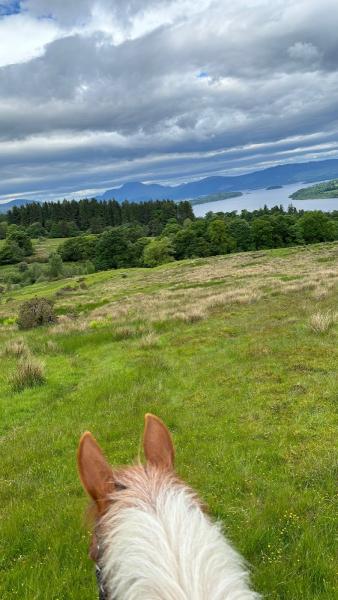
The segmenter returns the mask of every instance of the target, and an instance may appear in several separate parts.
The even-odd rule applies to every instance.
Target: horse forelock
[[[170,471],[162,470],[149,466],[137,466],[114,471],[114,485],[108,497],[108,508],[98,521],[97,532],[100,543],[100,563],[109,600],[191,600],[251,600],[259,597],[248,589],[247,574],[240,558],[223,536],[218,525],[210,521],[195,493]]]

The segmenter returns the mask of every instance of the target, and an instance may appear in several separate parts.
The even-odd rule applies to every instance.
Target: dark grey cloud
[[[338,155],[336,146],[338,126],[337,96],[338,92],[338,6],[335,0],[277,0],[273,3],[223,0],[215,2],[186,0],[176,1],[63,1],[27,0],[21,4],[28,18],[54,20],[59,30],[55,40],[46,45],[43,52],[28,61],[4,66],[0,70],[0,194],[32,192],[65,193],[79,189],[107,187],[131,178],[178,180],[205,174],[250,169],[273,163]]]

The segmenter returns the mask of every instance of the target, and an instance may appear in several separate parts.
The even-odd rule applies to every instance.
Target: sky
[[[338,0],[0,0],[0,201],[18,197],[45,199],[89,196],[133,180],[174,184],[215,174],[234,175],[279,164],[338,157]]]

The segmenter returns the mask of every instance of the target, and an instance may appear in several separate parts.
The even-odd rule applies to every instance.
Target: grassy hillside
[[[335,592],[334,531],[335,524],[333,454],[336,435],[334,408],[337,397],[337,324],[338,243],[179,262],[154,269],[135,269],[96,273],[82,278],[41,283],[3,293],[0,306],[1,480],[0,492],[1,522],[1,599],[44,600],[91,600],[97,596],[93,567],[87,557],[89,532],[83,516],[87,502],[78,480],[74,459],[79,436],[86,428],[93,432],[114,464],[129,463],[137,455],[144,412],[151,411],[163,418],[173,433],[177,449],[177,472],[198,490],[215,517],[221,520],[229,537],[251,565],[254,587],[270,600],[332,600]],[[60,321],[52,327],[19,332],[13,323],[21,301],[34,296],[54,297]],[[13,375],[28,352],[44,365],[45,383],[19,392],[13,386]]]

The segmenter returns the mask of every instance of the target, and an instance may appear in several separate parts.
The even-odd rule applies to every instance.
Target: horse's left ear
[[[175,453],[171,436],[165,424],[157,417],[149,413],[145,415],[145,425],[143,439],[144,452],[148,463],[160,468],[168,470],[173,469]]]
[[[107,494],[112,491],[114,486],[113,477],[113,472],[111,467],[107,461],[100,447],[90,432],[86,432],[81,436],[77,454],[77,461],[80,480],[85,490],[97,504],[99,508],[103,508],[107,500]]]

